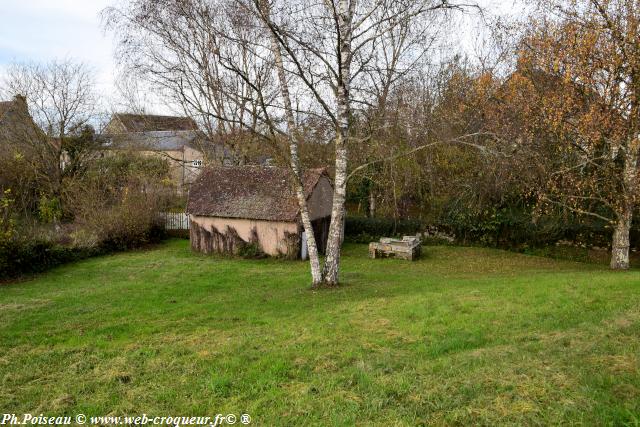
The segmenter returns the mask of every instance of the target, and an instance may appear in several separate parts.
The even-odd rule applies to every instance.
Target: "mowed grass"
[[[566,262],[481,248],[427,247],[419,262],[368,259],[366,245],[347,245],[344,250],[342,288],[330,290],[309,291],[307,263],[278,260],[246,260],[206,257],[190,253],[187,241],[174,240],[153,249],[96,258],[63,267],[23,282],[0,286],[0,413],[198,415],[250,413],[254,425],[628,425],[640,424],[640,271],[610,272],[604,266]]]

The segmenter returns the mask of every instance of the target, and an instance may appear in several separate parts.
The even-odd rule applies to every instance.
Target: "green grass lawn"
[[[567,262],[480,248],[426,247],[421,261],[369,260],[365,245],[345,246],[341,289],[310,291],[307,264],[280,260],[232,260],[191,254],[186,240],[173,240],[154,249],[100,257],[68,265],[23,282],[0,286],[0,413],[203,415],[222,413],[250,413],[254,425],[544,425],[567,424],[600,425],[638,425],[640,421],[640,271],[610,272],[604,266]]]

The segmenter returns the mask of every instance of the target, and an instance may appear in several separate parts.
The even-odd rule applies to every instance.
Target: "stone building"
[[[113,115],[100,137],[106,152],[116,150],[120,151],[133,150],[145,155],[159,156],[168,160],[172,180],[179,194],[186,194],[190,186],[200,173],[206,163],[211,161],[212,151],[215,155],[216,146],[208,141],[193,119],[186,117],[132,114],[118,114]]]
[[[192,250],[206,253],[238,253],[246,244],[255,244],[264,254],[294,258],[306,258],[306,236],[302,227],[297,199],[292,187],[289,169],[259,166],[235,166],[229,167],[207,168],[192,185],[187,205],[187,212],[190,218],[190,233]],[[325,168],[308,170],[304,175],[304,187],[315,236],[320,252],[325,252],[331,213],[333,191],[332,184]]]

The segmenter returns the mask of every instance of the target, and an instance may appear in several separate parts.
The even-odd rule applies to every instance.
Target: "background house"
[[[36,141],[42,143],[45,139],[44,134],[37,125],[29,112],[27,102],[25,97],[21,95],[16,95],[11,101],[0,101],[0,142],[10,142],[16,144],[32,144]]]
[[[204,253],[237,253],[245,244],[256,243],[264,253],[274,256],[283,255],[292,258],[297,258],[306,254],[306,241],[300,219],[298,203],[291,185],[290,170],[281,168],[257,166],[207,168],[192,185],[186,210],[190,217],[190,233],[192,249]],[[304,187],[315,235],[320,251],[325,251],[331,212],[333,188],[325,168],[308,170],[304,175]]]
[[[37,125],[29,111],[26,97],[17,94],[11,101],[0,101],[0,160],[14,162],[17,155],[31,162],[47,163],[50,168],[46,174],[53,174],[53,168],[59,163],[62,168],[65,158],[58,140],[48,137],[42,129]]]
[[[206,163],[214,162],[217,155],[224,157],[224,150],[215,144],[211,143],[199,129],[196,123],[192,118],[184,117],[117,113],[113,115],[100,138],[107,150],[134,150],[146,155],[161,156],[169,161],[171,177],[179,194],[188,192],[189,187],[199,174]]]
[[[198,131],[198,127],[196,123],[193,119],[188,117],[138,114],[115,113],[109,122],[105,127],[104,134],[115,134],[138,133],[156,131]]]

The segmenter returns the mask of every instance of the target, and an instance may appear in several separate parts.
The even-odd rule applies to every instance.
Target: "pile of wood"
[[[415,236],[403,236],[402,240],[390,238],[381,238],[379,242],[371,242],[369,245],[369,254],[371,258],[394,257],[409,260],[414,260],[419,258],[421,254],[421,240]]]

